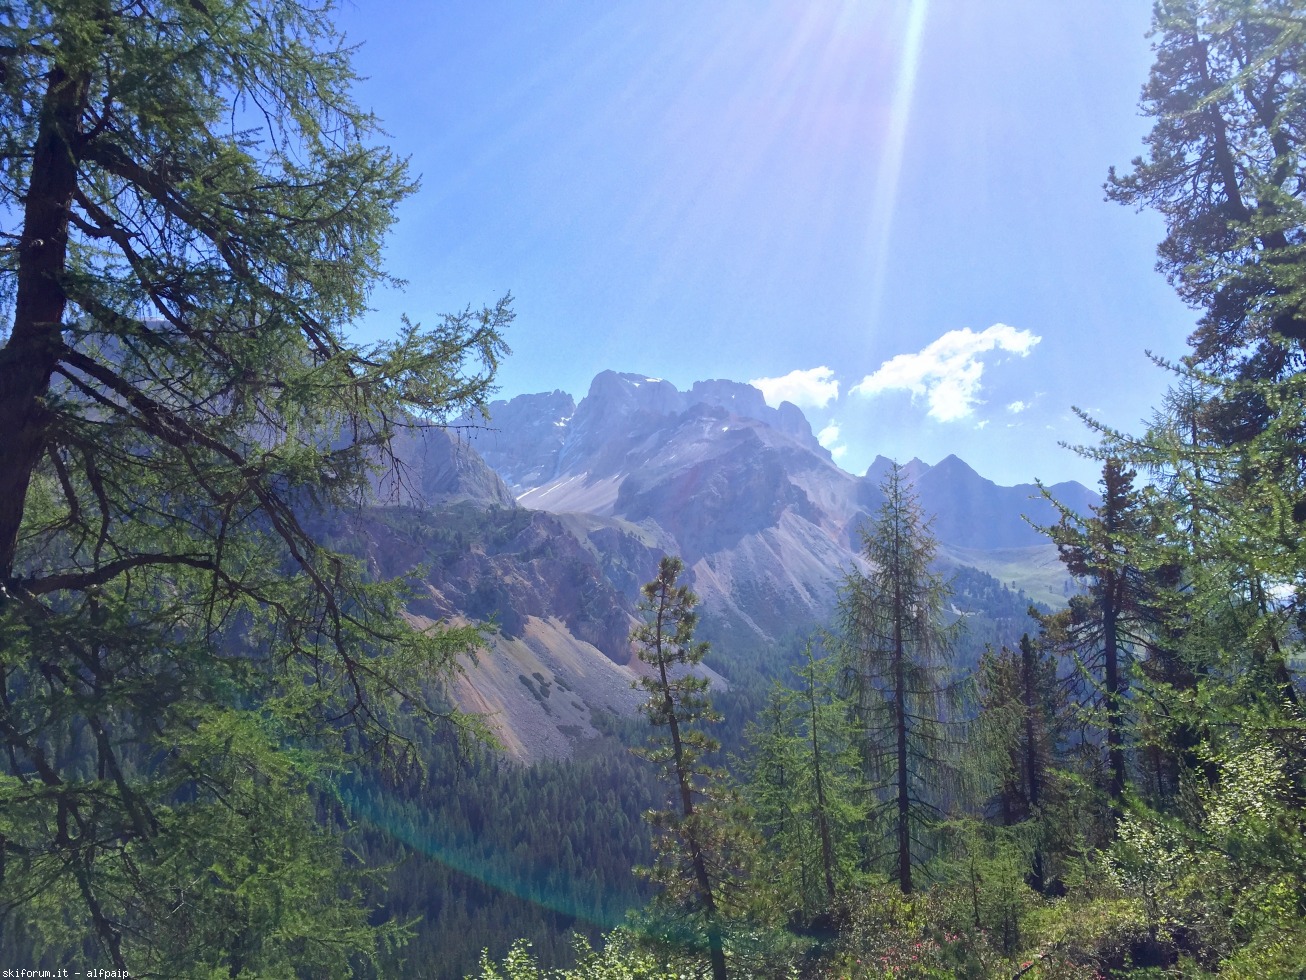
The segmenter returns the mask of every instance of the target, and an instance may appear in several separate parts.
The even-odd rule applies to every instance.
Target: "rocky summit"
[[[795,405],[768,406],[757,388],[729,380],[699,381],[687,391],[646,375],[604,371],[578,404],[565,392],[530,394],[490,404],[488,419],[470,418],[408,435],[392,446],[398,465],[379,482],[365,537],[370,559],[381,575],[421,573],[421,592],[410,608],[414,618],[488,620],[498,626],[484,654],[467,667],[455,693],[463,706],[486,713],[508,750],[524,761],[568,755],[576,741],[594,733],[594,712],[630,713],[640,699],[629,687],[640,666],[627,641],[641,584],[652,576],[662,553],[679,554],[688,566],[688,582],[702,598],[704,633],[723,649],[763,649],[827,622],[843,578],[859,559],[860,528],[880,504],[879,485],[891,462],[879,457],[862,476],[838,468]],[[1019,602],[1060,605],[1071,588],[1053,547],[1036,527],[1055,523],[1059,513],[1034,484],[1002,488],[952,455],[932,466],[913,459],[904,467],[932,522],[944,567],[980,570]],[[1097,497],[1078,483],[1050,487],[1050,494],[1073,511],[1087,512]]]

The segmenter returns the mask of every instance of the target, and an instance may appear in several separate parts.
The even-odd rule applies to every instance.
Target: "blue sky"
[[[911,0],[440,2],[347,3],[337,20],[358,51],[359,101],[375,111],[423,184],[404,206],[386,258],[407,289],[378,294],[360,336],[389,334],[403,311],[419,321],[514,292],[518,316],[500,377],[501,397],[558,388],[582,397],[593,375],[606,368],[664,377],[681,387],[716,376],[758,383],[772,399],[795,399],[845,468],[861,473],[876,454],[934,462],[953,452],[999,483],[1096,479],[1096,467],[1057,446],[1089,437],[1072,404],[1119,428],[1138,428],[1169,382],[1143,351],[1179,357],[1194,320],[1154,269],[1160,219],[1102,201],[1108,166],[1127,167],[1149,127],[1136,105],[1151,59],[1146,0]]]

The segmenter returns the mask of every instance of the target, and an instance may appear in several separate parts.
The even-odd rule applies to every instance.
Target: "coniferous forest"
[[[482,717],[459,707],[454,685],[495,624],[419,617],[411,581],[381,576],[347,521],[404,435],[486,410],[515,316],[510,295],[362,344],[349,331],[387,275],[382,243],[415,180],[374,117],[354,102],[351,52],[317,6],[288,1],[7,3],[0,26],[0,283],[0,969],[101,968],[128,977],[855,978],[1306,977],[1306,78],[1306,5],[1298,0],[1175,0],[1158,4],[1141,108],[1151,127],[1138,159],[1105,175],[1108,199],[1164,220],[1158,267],[1197,319],[1184,354],[1154,359],[1169,391],[1137,430],[1121,431],[1082,411],[1100,503],[1080,513],[1045,492],[1060,518],[1041,529],[1076,588],[1061,609],[1034,602],[975,568],[950,573],[905,468],[889,468],[828,622],[761,649],[704,612],[681,557],[665,554],[640,594],[630,643],[642,666],[638,715],[596,714],[597,733],[568,759],[523,766],[498,751]],[[428,531],[450,555],[505,529],[464,512],[460,526]],[[519,681],[541,703],[555,688],[523,673]],[[387,520],[412,537],[416,520],[396,508]]]

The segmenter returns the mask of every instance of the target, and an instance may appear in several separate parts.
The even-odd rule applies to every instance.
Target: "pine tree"
[[[809,644],[798,667],[799,685],[793,690],[777,683],[758,721],[750,724],[746,731],[750,752],[746,764],[744,793],[754,821],[759,825],[767,857],[763,865],[790,916],[804,922],[834,910],[855,879],[857,836],[862,812],[856,801],[859,777],[858,741],[851,722],[849,707],[839,694],[839,662],[834,658],[815,659]]]
[[[1300,688],[1290,665],[1300,646],[1306,564],[1306,479],[1301,446],[1306,442],[1306,262],[1306,189],[1302,161],[1303,58],[1306,54],[1306,10],[1299,0],[1176,0],[1155,6],[1156,61],[1141,106],[1154,120],[1147,157],[1134,160],[1131,174],[1109,177],[1108,194],[1121,202],[1157,210],[1167,222],[1159,263],[1183,298],[1202,313],[1187,357],[1180,364],[1161,363],[1176,374],[1176,385],[1142,437],[1102,428],[1102,456],[1115,456],[1145,469],[1156,500],[1151,565],[1161,586],[1153,597],[1162,656],[1149,656],[1139,679],[1140,732],[1155,751],[1156,810],[1137,798],[1121,823],[1112,859],[1116,876],[1135,894],[1145,894],[1154,930],[1167,918],[1184,922],[1184,943],[1204,967],[1234,976],[1298,975],[1306,933],[1306,856],[1300,846],[1306,824],[1306,746]]]
[[[960,783],[955,760],[956,740],[949,732],[961,690],[951,675],[951,658],[957,627],[943,624],[949,590],[932,568],[936,545],[915,495],[905,483],[901,468],[895,464],[880,487],[885,500],[870,528],[862,530],[862,555],[868,570],[849,573],[841,593],[837,624],[842,650],[845,689],[860,730],[864,778],[874,793],[866,858],[871,866],[885,864],[904,895],[914,891],[914,868],[926,858],[929,823],[939,815],[943,794]],[[887,854],[879,846],[884,837],[891,841]]]
[[[1100,711],[1097,727],[1104,733],[1109,777],[1108,794],[1117,807],[1128,783],[1127,747],[1129,693],[1135,655],[1154,642],[1156,616],[1150,601],[1149,584],[1134,552],[1149,532],[1148,520],[1133,486],[1135,474],[1115,459],[1108,459],[1103,465],[1102,503],[1094,508],[1094,516],[1084,519],[1063,508],[1060,524],[1047,529],[1069,574],[1088,583],[1086,593],[1071,597],[1068,610],[1039,617],[1046,640],[1072,661],[1086,684],[1085,702]]]
[[[1239,614],[1253,616],[1258,642],[1248,646],[1255,672],[1275,688],[1278,698],[1294,704],[1300,700],[1285,661],[1293,622],[1304,606],[1299,570],[1306,566],[1306,476],[1299,462],[1306,433],[1306,270],[1301,251],[1306,238],[1306,195],[1301,108],[1305,94],[1306,11],[1298,0],[1185,0],[1158,7],[1154,25],[1157,58],[1143,95],[1142,109],[1155,120],[1146,157],[1134,160],[1130,174],[1109,177],[1108,193],[1121,202],[1158,211],[1166,219],[1167,235],[1160,248],[1161,265],[1183,298],[1203,313],[1183,365],[1167,365],[1179,374],[1179,389],[1198,395],[1183,411],[1191,426],[1189,438],[1180,440],[1164,418],[1143,440],[1124,440],[1122,451],[1133,451],[1205,518],[1194,530],[1190,593],[1219,603],[1221,591],[1247,599]],[[1191,608],[1199,623],[1214,613]],[[1197,585],[1211,579],[1212,593]]]
[[[1306,19],[1297,0],[1172,0],[1156,8],[1154,27],[1156,60],[1142,94],[1141,109],[1155,121],[1147,140],[1148,156],[1134,159],[1130,173],[1108,175],[1108,197],[1136,207],[1150,206],[1165,218],[1168,234],[1159,247],[1160,266],[1186,302],[1204,311],[1192,340],[1194,365],[1244,380],[1281,378],[1299,368],[1306,329],[1300,232],[1306,220],[1306,186],[1303,182],[1301,110],[1306,74]],[[1267,407],[1254,398],[1243,404],[1255,414]],[[1250,415],[1242,420],[1254,430],[1258,422]]]
[[[990,771],[988,804],[992,815],[1003,826],[1010,827],[1031,821],[1035,822],[1030,858],[1029,884],[1039,892],[1048,886],[1046,849],[1055,829],[1051,825],[1065,792],[1058,770],[1061,743],[1068,721],[1068,706],[1058,677],[1055,657],[1039,649],[1027,633],[1021,637],[1018,650],[987,651],[981,659],[978,675],[976,741]]]
[[[646,619],[630,634],[641,661],[653,668],[651,675],[640,678],[640,686],[651,695],[642,709],[656,730],[666,729],[643,755],[662,767],[671,791],[667,807],[650,813],[649,820],[660,835],[655,844],[657,859],[648,876],[663,889],[658,897],[662,908],[679,915],[704,935],[714,980],[727,978],[721,888],[730,874],[732,854],[723,834],[722,794],[725,778],[720,770],[707,764],[704,757],[718,749],[718,743],[697,726],[718,720],[707,695],[708,679],[693,672],[709,651],[706,643],[694,641],[698,598],[688,587],[676,583],[685,565],[678,557],[664,556],[660,563],[658,577],[643,586],[639,609]]]
[[[484,405],[512,311],[507,302],[449,317],[432,330],[405,324],[396,341],[360,346],[347,331],[384,275],[380,252],[396,206],[413,188],[404,163],[378,142],[378,123],[352,101],[349,49],[331,27],[331,4],[283,0],[7,3],[0,30],[0,202],[13,230],[0,254],[0,292],[9,321],[0,331],[0,919],[48,938],[51,957],[86,944],[118,971],[271,975],[290,968],[342,973],[354,952],[375,953],[375,937],[337,860],[331,871],[307,788],[329,796],[333,774],[355,753],[402,776],[412,769],[411,723],[441,715],[423,694],[478,637],[476,629],[415,631],[400,617],[404,587],[369,581],[360,562],[323,545],[308,517],[360,499],[395,430]]]
[[[806,662],[798,668],[802,686],[793,702],[801,713],[800,732],[805,737],[802,746],[809,787],[803,795],[808,819],[815,827],[820,857],[821,880],[824,886],[825,907],[830,910],[836,904],[841,886],[848,881],[857,820],[857,809],[854,802],[854,780],[858,750],[856,735],[849,725],[848,707],[838,695],[838,661],[831,657],[817,662],[808,646],[805,651]]]
[[[813,827],[801,817],[798,796],[803,759],[795,728],[797,720],[787,692],[777,681],[766,704],[755,720],[748,723],[744,733],[747,755],[742,765],[742,793],[748,816],[763,843],[766,860],[760,864],[760,878],[750,883],[754,890],[765,890],[782,909],[807,911],[809,894],[814,887],[818,889],[819,872],[810,860]]]

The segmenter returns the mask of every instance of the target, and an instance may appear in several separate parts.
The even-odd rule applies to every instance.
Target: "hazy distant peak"
[[[471,501],[481,506],[516,507],[514,497],[501,478],[460,434],[458,429],[433,428],[401,428],[392,439],[389,447],[396,464],[380,469],[372,479],[374,499],[380,504],[426,508],[458,501]]]
[[[690,407],[700,403],[723,408],[735,415],[760,421],[795,439],[813,451],[829,459],[829,451],[821,446],[813,434],[810,424],[801,410],[791,402],[784,401],[776,409],[768,405],[761,390],[752,385],[723,379],[696,382],[685,397]]]
[[[722,409],[735,416],[756,420],[794,439],[807,448],[828,459],[830,454],[816,439],[804,414],[796,405],[785,401],[776,409],[768,405],[762,392],[752,385],[727,379],[709,379],[695,382],[688,391],[682,392],[669,382],[640,373],[605,370],[594,378],[585,397],[577,407],[578,419],[600,417],[609,422],[638,413],[658,415],[678,415],[699,405]]]
[[[863,479],[871,483],[879,483],[894,465],[894,461],[882,455],[877,455],[864,473]]]
[[[865,472],[863,479],[868,483],[878,486],[885,478],[896,463],[896,461],[882,455],[877,455]],[[905,464],[897,464],[904,479],[909,483],[913,483],[932,468],[918,458],[914,457]]]
[[[508,401],[496,400],[488,406],[488,422],[476,417],[465,416],[455,424],[468,426],[464,434],[480,455],[512,486],[538,484],[552,478],[555,459],[578,407],[569,393],[559,390],[519,395]]]
[[[918,460],[911,461],[924,467],[933,475],[945,475],[951,478],[977,479],[987,483],[993,482],[981,476],[967,463],[954,454],[950,454],[933,467],[927,467]]]

